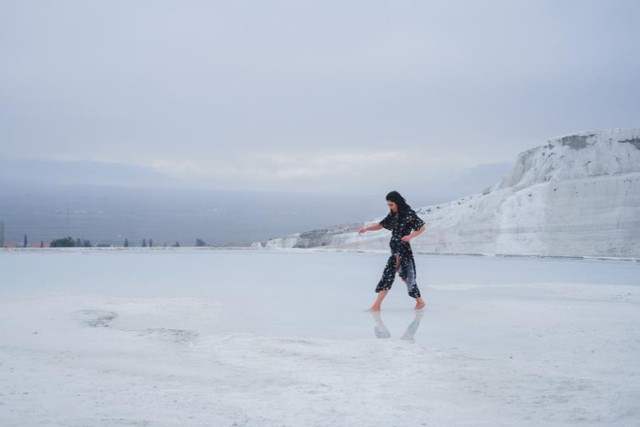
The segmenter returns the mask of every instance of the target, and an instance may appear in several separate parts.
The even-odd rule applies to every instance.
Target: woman
[[[376,300],[370,309],[372,311],[380,311],[381,303],[388,293],[394,280],[397,271],[402,279],[406,283],[409,295],[417,300],[415,310],[421,310],[425,305],[416,282],[416,274],[414,257],[409,242],[425,231],[424,223],[406,202],[404,198],[396,191],[392,191],[385,197],[390,210],[389,214],[378,223],[359,229],[359,235],[369,231],[385,228],[392,231],[392,236],[390,241],[391,255],[384,270],[382,277],[375,290],[378,295]]]

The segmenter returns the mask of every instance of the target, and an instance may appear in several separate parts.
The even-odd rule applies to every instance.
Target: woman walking
[[[370,309],[372,311],[380,311],[381,304],[392,286],[397,272],[406,284],[409,296],[416,299],[415,310],[421,310],[425,305],[417,285],[415,263],[412,250],[409,242],[425,231],[425,224],[406,202],[404,198],[394,190],[386,195],[387,204],[390,210],[389,214],[378,223],[359,229],[359,235],[367,231],[378,230],[384,228],[392,231],[390,243],[391,255],[386,264],[382,277],[375,290],[378,295],[376,300]]]

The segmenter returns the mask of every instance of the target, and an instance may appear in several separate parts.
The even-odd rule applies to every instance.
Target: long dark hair
[[[386,200],[394,202],[397,206],[399,215],[403,215],[408,212],[411,211],[411,207],[407,203],[403,196],[399,192],[395,191],[391,191],[386,195]]]

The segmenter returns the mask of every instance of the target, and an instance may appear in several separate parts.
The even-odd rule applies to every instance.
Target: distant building
[[[4,234],[4,224],[1,220],[0,223],[0,247],[4,247],[5,243]]]

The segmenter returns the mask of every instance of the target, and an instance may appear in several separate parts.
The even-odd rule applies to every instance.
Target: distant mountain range
[[[427,231],[412,242],[414,250],[435,253],[468,253],[567,256],[640,257],[640,128],[606,130],[580,133],[551,139],[546,143],[519,154],[515,163],[500,181],[482,192],[445,203],[415,209],[427,224]],[[357,235],[357,229],[363,225],[358,223],[295,234],[254,244],[254,246],[282,248],[293,247],[314,247],[383,249],[387,247],[389,236],[386,230]],[[366,223],[378,222],[380,217]]]

